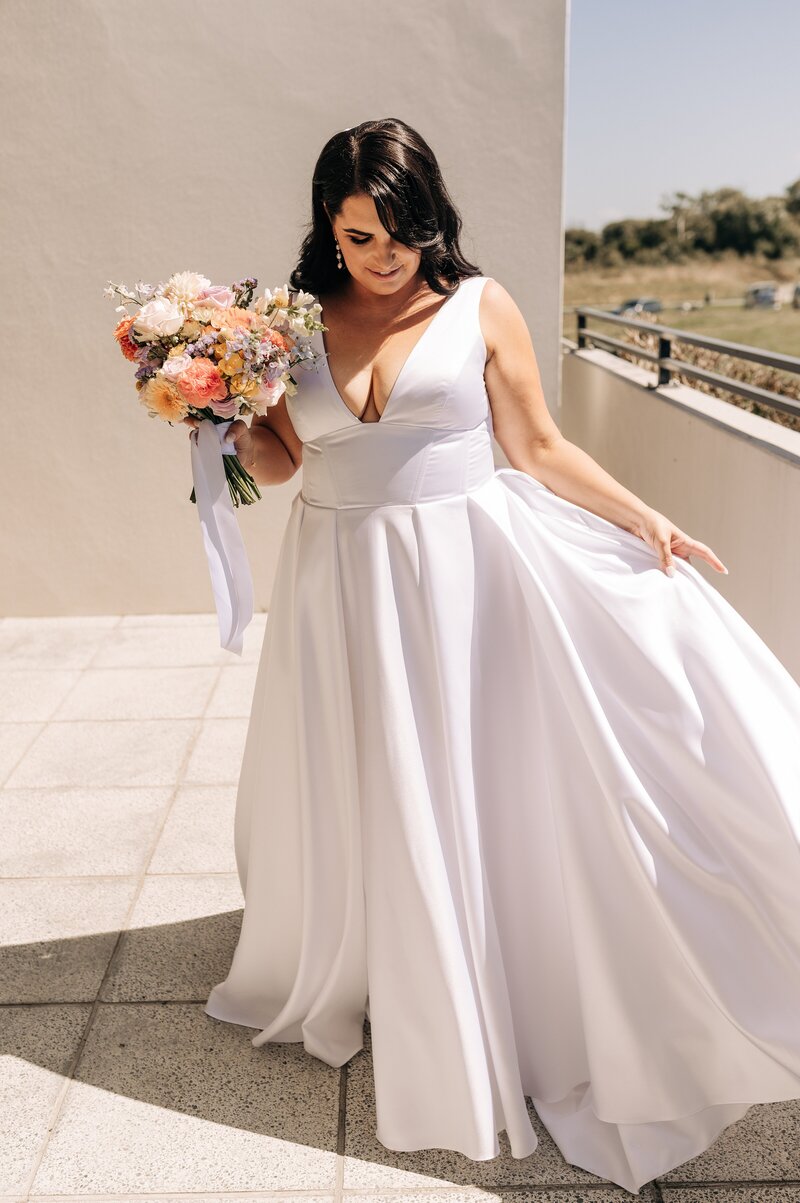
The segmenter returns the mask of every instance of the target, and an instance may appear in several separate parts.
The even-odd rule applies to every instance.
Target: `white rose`
[[[264,416],[267,409],[277,404],[286,390],[286,385],[282,379],[271,385],[260,385],[258,390],[248,399],[248,403],[253,413],[259,416]]]
[[[143,306],[133,323],[133,329],[141,339],[148,341],[177,334],[183,325],[184,315],[180,308],[174,302],[163,297],[158,297]]]
[[[183,372],[190,366],[193,361],[191,356],[184,354],[171,356],[166,359],[161,369],[162,375],[167,379],[172,382],[176,381],[179,376]]]

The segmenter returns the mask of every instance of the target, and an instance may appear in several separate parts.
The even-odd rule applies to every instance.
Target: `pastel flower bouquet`
[[[189,433],[194,488],[189,499],[196,504],[215,598],[222,647],[242,655],[243,634],[253,615],[253,585],[245,548],[232,506],[255,503],[262,496],[252,476],[242,467],[233,444],[223,442],[229,428],[237,418],[261,416],[285,394],[293,397],[298,387],[291,370],[297,364],[312,366],[324,355],[310,345],[314,331],[327,329],[319,320],[322,306],[302,290],[292,300],[288,286],[267,290],[253,302],[258,280],[250,277],[229,286],[211,284],[209,279],[194,272],[180,272],[154,287],[139,281],[133,290],[110,281],[104,295],[121,300],[115,338],[124,357],[136,365],[135,382],[139,398],[151,416],[173,424],[191,416],[199,420]]]
[[[297,364],[319,358],[310,341],[314,331],[325,328],[318,319],[322,308],[312,295],[301,292],[292,300],[287,286],[266,291],[252,303],[258,281],[251,277],[228,286],[213,284],[199,273],[183,271],[154,286],[139,281],[132,290],[109,281],[104,295],[122,300],[116,311],[124,314],[113,331],[123,356],[136,365],[135,383],[141,402],[152,416],[174,424],[189,416],[214,423],[222,454],[224,433],[235,418],[263,414],[285,394],[294,395],[298,386],[290,370]],[[251,504],[262,497],[254,480],[227,445],[222,456],[232,504]],[[132,305],[137,309],[131,314],[126,307]],[[196,502],[194,487],[189,500]]]

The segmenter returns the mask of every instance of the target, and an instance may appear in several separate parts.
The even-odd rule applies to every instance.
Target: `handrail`
[[[653,364],[658,370],[658,380],[652,387],[659,387],[670,383],[676,372],[734,394],[739,397],[760,403],[800,419],[800,401],[776,392],[736,380],[732,377],[695,366],[674,356],[672,342],[676,339],[693,346],[760,364],[784,372],[800,376],[800,358],[755,347],[698,334],[658,323],[628,318],[595,307],[574,306],[577,319],[577,350],[587,347],[589,341],[600,348],[614,352],[621,351]],[[649,350],[599,332],[587,325],[587,318],[596,318],[658,336],[658,352]]]

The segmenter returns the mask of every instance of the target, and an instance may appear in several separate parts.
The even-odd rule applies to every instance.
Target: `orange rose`
[[[129,336],[129,331],[134,321],[134,317],[129,315],[120,320],[115,328],[114,335],[117,340],[123,355],[130,361],[137,361],[137,348]]]

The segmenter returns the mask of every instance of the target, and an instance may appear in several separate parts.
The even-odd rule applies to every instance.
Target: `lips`
[[[397,267],[386,273],[376,271],[372,269],[369,269],[372,273],[378,277],[383,279],[390,278],[397,274],[400,269],[400,264]]]

